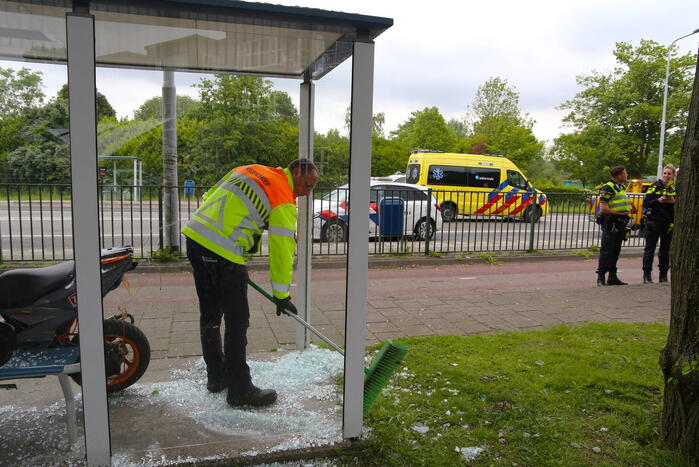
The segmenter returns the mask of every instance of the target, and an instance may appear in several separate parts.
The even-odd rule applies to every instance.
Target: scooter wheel
[[[120,319],[106,319],[103,324],[104,328],[105,356],[105,367],[107,375],[107,392],[112,393],[120,391],[130,386],[140,379],[148,367],[150,360],[150,347],[147,339],[143,332],[134,325]],[[81,373],[69,375],[76,383],[81,384]]]

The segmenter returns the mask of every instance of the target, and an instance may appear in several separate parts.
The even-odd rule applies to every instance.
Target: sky
[[[565,114],[556,108],[581,90],[576,83],[576,76],[594,71],[609,72],[614,66],[613,51],[617,42],[624,41],[638,44],[641,39],[650,39],[666,45],[681,36],[699,28],[699,0],[598,0],[536,1],[494,0],[471,2],[433,0],[429,2],[381,0],[356,0],[350,3],[333,0],[274,0],[278,4],[316,8],[392,18],[395,24],[376,39],[375,56],[374,113],[383,112],[386,118],[385,129],[389,132],[408,119],[412,112],[436,105],[446,119],[464,117],[478,87],[491,77],[500,76],[519,92],[521,110],[535,120],[534,133],[539,139],[550,141],[563,131],[561,120]],[[119,117],[128,117],[148,98],[161,94],[162,73],[157,71],[97,69],[97,90],[106,95]],[[344,133],[345,111],[350,102],[351,60],[348,60],[316,83],[315,129],[323,134],[334,127]],[[65,71],[56,72],[57,66],[6,62],[0,66],[26,66],[44,72],[45,95],[51,98],[65,81]],[[206,75],[190,73],[176,73],[177,93],[197,97],[197,90],[193,85]],[[288,92],[298,107],[299,80],[277,79],[273,81],[275,88]],[[677,42],[681,53],[697,52],[699,33]]]

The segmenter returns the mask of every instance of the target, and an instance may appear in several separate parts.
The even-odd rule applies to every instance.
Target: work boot
[[[213,377],[209,376],[207,379],[207,390],[212,393],[218,393],[226,389],[227,385],[224,379],[219,377]]]
[[[619,279],[615,273],[610,273],[609,277],[606,284],[609,285],[628,285],[628,283],[624,282]]]
[[[652,276],[651,272],[646,272],[645,270],[643,273],[643,283],[646,284],[653,283]]]
[[[659,275],[659,282],[661,283],[668,282],[668,276],[667,271],[661,271]]]
[[[232,385],[229,387],[227,397],[226,399],[228,404],[233,407],[249,406],[260,407],[273,404],[277,398],[277,392],[271,389],[261,389],[252,384],[246,390],[240,391],[235,390]]]
[[[598,273],[597,284],[598,288],[600,286],[604,286],[608,285],[606,283],[605,274],[603,273]]]
[[[207,371],[207,390],[212,393],[217,393],[222,391],[226,389],[227,385],[226,381],[221,371]]]

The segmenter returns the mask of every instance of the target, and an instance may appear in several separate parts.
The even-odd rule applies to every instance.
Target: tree
[[[22,183],[68,183],[70,179],[70,168],[67,143],[50,141],[39,144],[26,145],[19,148],[8,155],[7,161],[8,169],[16,181]]]
[[[0,120],[9,117],[17,117],[23,115],[27,110],[38,107],[43,103],[44,95],[41,89],[42,85],[40,72],[33,72],[26,68],[21,69],[16,71],[10,68],[0,68]]]
[[[384,138],[385,113],[381,112],[373,115],[372,120],[372,137],[379,137]],[[349,134],[351,127],[351,106],[348,106],[346,110],[345,119],[345,129]]]
[[[193,166],[188,173],[197,172],[197,183],[204,184],[215,183],[223,174],[235,166],[253,162],[277,164],[281,161],[289,161],[298,154],[298,147],[293,147],[289,126],[293,127],[298,120],[297,112],[290,98],[283,91],[272,91],[270,81],[248,76],[215,75],[213,79],[203,79],[199,84],[201,105],[187,116],[203,123],[196,127],[197,132],[186,160]],[[280,133],[280,140],[273,135],[264,135],[268,131]],[[266,144],[272,145],[265,149]]]
[[[487,126],[491,121],[512,120],[518,124],[521,123],[522,118],[519,107],[519,94],[514,88],[510,87],[507,81],[499,77],[491,77],[482,85],[478,87],[474,100],[471,106],[471,112],[475,121],[474,128],[474,133],[488,133],[485,129],[479,128],[479,126]]]
[[[156,96],[146,100],[134,113],[134,120],[146,120],[153,119],[159,121],[162,119],[162,96]],[[176,99],[177,117],[180,118],[184,116],[189,112],[198,108],[200,102],[188,96],[182,95],[178,95]]]
[[[676,210],[672,257],[671,310],[670,330],[667,344],[661,353],[660,366],[663,372],[665,384],[661,431],[664,442],[670,449],[679,449],[690,465],[699,465],[699,231],[699,67],[697,65],[689,110],[687,130],[682,149],[678,185],[678,199]]]
[[[473,135],[459,141],[457,145],[460,151],[481,154],[503,154],[522,168],[527,167],[535,157],[540,156],[544,145],[536,138],[532,130],[534,121],[527,116],[522,114],[519,108],[519,93],[503,79],[498,77],[492,77],[478,88],[472,105],[470,118],[473,122]]]
[[[399,125],[398,129],[392,132],[392,136],[401,144],[409,150],[424,149],[450,151],[456,141],[456,136],[453,131],[447,124],[437,107],[429,107],[422,110],[412,112],[411,117],[405,122]]]
[[[469,135],[469,127],[467,121],[464,119],[459,119],[451,118],[447,123],[448,127],[453,131],[457,138],[462,139],[466,139]]]
[[[574,131],[557,139],[555,151],[559,160],[569,160],[572,166],[586,166],[586,177],[593,177],[588,168],[613,165],[620,163],[626,165],[630,175],[639,176],[654,173],[659,142],[667,48],[653,41],[642,40],[637,47],[625,42],[617,43],[614,52],[617,64],[613,71],[607,74],[598,72],[577,77],[577,83],[584,87],[574,98],[562,104],[559,108],[570,111],[563,121]],[[697,57],[690,53],[679,57],[674,48],[671,57],[667,119],[668,133],[666,137],[667,161],[677,161],[678,152],[684,133],[691,90],[691,71]],[[594,181],[601,181],[607,176],[601,172]]]

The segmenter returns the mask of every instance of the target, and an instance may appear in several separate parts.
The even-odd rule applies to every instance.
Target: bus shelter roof
[[[371,41],[394,23],[393,19],[308,8],[225,0],[130,0],[112,1],[81,1],[95,17],[96,65],[125,68],[158,69],[211,73],[230,73],[277,77],[319,79],[352,55],[353,41]],[[0,0],[0,59],[43,62],[65,62],[67,54],[66,44],[65,13],[74,9],[71,0],[36,0],[24,1]]]

